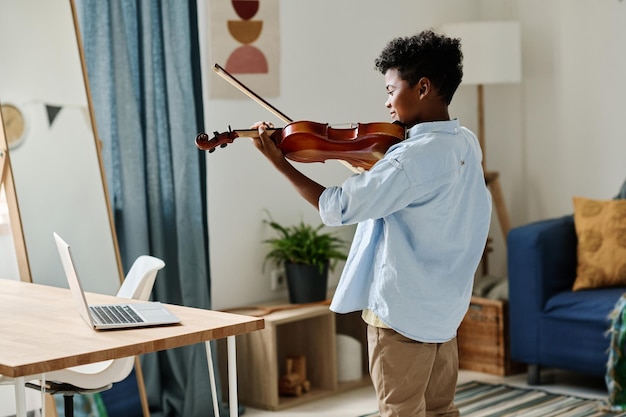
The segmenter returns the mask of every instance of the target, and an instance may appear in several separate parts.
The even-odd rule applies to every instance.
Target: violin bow
[[[286,124],[293,122],[294,121],[255,93],[234,77],[218,64],[216,63],[213,68],[216,73],[225,80],[250,98],[272,113]],[[354,173],[361,173],[362,169],[355,167],[343,160],[337,160]]]
[[[292,122],[293,120],[259,96],[234,77],[218,64],[216,63],[213,68],[217,74],[250,98],[259,104],[272,113],[277,117],[287,124]]]

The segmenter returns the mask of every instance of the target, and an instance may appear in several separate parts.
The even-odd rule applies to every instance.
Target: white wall
[[[591,2],[583,0],[518,0],[512,1],[482,0],[480,10],[481,20],[512,19],[521,21],[523,53],[523,81],[520,86],[490,87],[486,92],[487,122],[487,161],[490,168],[500,171],[506,200],[514,226],[573,213],[572,197],[577,195],[601,199],[613,198],[626,178],[626,139],[621,124],[625,107],[622,99],[626,92],[626,58],[622,52],[626,44],[626,3],[618,0]],[[495,273],[506,276],[506,254],[503,242],[496,241]]]
[[[519,13],[524,24],[525,59],[525,139],[527,187],[524,192],[528,205],[526,221],[572,212],[571,196],[580,195],[595,198],[613,198],[626,178],[626,138],[622,125],[625,109],[623,98],[626,92],[626,58],[623,53],[626,43],[626,4],[618,0],[591,2],[580,0],[564,0],[545,2],[537,0],[525,1],[519,0]]]
[[[522,29],[523,81],[520,85],[486,86],[485,91],[486,152],[488,169],[499,171],[505,199],[514,227],[535,220],[572,213],[571,199],[575,194],[598,198],[612,198],[626,178],[626,142],[620,124],[624,107],[620,102],[625,92],[626,58],[622,52],[626,43],[626,5],[623,1],[549,0],[410,1],[315,1],[292,0],[280,2],[281,24],[281,96],[267,100],[294,119],[308,119],[333,123],[355,121],[387,121],[381,75],[372,70],[374,59],[388,40],[447,22],[481,20],[520,20]],[[286,295],[270,292],[268,271],[260,272],[265,249],[260,243],[269,233],[262,223],[264,209],[269,209],[278,221],[289,223],[305,220],[318,223],[318,214],[299,198],[281,176],[274,171],[249,143],[240,141],[208,158],[209,223],[213,302],[215,309],[253,303]],[[275,120],[264,110],[246,98],[238,100],[206,101],[206,129],[223,131],[228,123],[241,129],[260,119]],[[450,114],[471,129],[476,130],[476,91],[462,85],[453,101]],[[299,165],[324,185],[338,184],[349,173],[337,163]],[[491,274],[506,276],[506,249],[495,219],[492,234],[496,251],[490,256]]]

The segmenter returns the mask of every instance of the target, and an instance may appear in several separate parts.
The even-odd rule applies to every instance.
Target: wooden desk
[[[171,305],[166,306],[183,321],[178,325],[121,330],[95,331],[83,321],[69,291],[65,289],[10,280],[0,279],[0,334],[2,338],[0,345],[0,374],[15,378],[17,383],[23,386],[25,377],[41,375],[54,370],[106,360],[138,355],[203,342],[207,342],[214,339],[227,338],[229,346],[229,384],[230,416],[237,416],[235,335],[248,333],[264,328],[264,319],[222,312]],[[89,303],[123,303],[129,300],[104,295],[87,293]],[[26,416],[24,398],[18,396],[19,387],[15,387],[18,416]]]

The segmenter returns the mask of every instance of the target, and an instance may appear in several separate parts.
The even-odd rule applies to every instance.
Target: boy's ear
[[[421,77],[417,84],[418,92],[420,96],[420,97],[424,97],[426,95],[430,92],[432,87],[431,84],[430,80],[426,77]]]

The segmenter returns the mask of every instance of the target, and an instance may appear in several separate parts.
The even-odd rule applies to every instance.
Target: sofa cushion
[[[539,321],[539,337],[541,341],[538,347],[539,353],[536,361],[541,365],[565,369],[598,376],[604,375],[608,358],[610,320],[609,316],[620,297],[626,288],[603,288],[577,291],[565,291],[554,296],[549,300]]]
[[[576,277],[573,288],[576,291],[581,289],[614,286],[626,286],[626,200],[596,200],[579,197],[574,197],[574,219],[576,232],[578,239],[578,259]]]
[[[558,319],[581,321],[589,321],[603,324],[607,324],[605,330],[609,329],[610,321],[609,316],[622,294],[626,292],[626,288],[604,288],[574,291],[565,291],[557,294],[550,298],[546,304],[544,311],[545,315]]]

